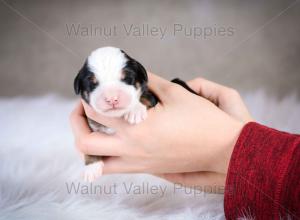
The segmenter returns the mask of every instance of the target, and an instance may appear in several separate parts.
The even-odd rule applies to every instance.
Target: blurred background
[[[127,53],[142,63],[147,69],[168,79],[178,77],[187,80],[200,76],[235,88],[239,90],[256,121],[277,129],[295,133],[300,133],[300,0],[181,0],[135,0],[127,1],[109,0],[105,1],[63,0],[0,0],[0,126],[0,219],[113,219],[117,216],[130,215],[130,219],[153,219],[189,219],[220,219],[224,219],[222,195],[207,194],[199,197],[192,196],[188,198],[171,194],[165,197],[143,196],[129,196],[124,192],[117,196],[71,196],[66,193],[65,182],[80,178],[82,163],[74,147],[74,142],[70,127],[69,116],[74,107],[76,98],[73,89],[73,80],[90,52],[96,48],[110,45],[124,49]],[[112,175],[100,180],[104,184],[110,184],[114,182],[155,182],[160,180],[142,176]],[[163,186],[167,183],[159,182]]]
[[[84,1],[64,0],[40,1],[28,0],[20,1],[6,0],[0,2],[0,23],[1,27],[0,56],[1,73],[0,80],[0,96],[8,97],[17,96],[33,96],[51,93],[57,94],[67,97],[74,97],[72,85],[74,77],[90,52],[96,48],[109,45],[122,48],[130,55],[138,60],[148,69],[168,79],[180,77],[186,80],[201,76],[236,88],[242,92],[252,92],[262,88],[267,94],[280,98],[291,93],[297,93],[299,98],[300,92],[300,4],[293,0],[244,1],[232,0],[225,1],[219,0],[209,0],[199,1],[193,0],[181,1],[177,0],[155,1],[138,0],[126,1]]]

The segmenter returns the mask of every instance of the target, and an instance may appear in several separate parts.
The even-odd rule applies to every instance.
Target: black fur
[[[196,95],[199,95],[187,85],[186,82],[185,82],[182,80],[178,78],[176,78],[170,81],[172,82],[180,85],[190,92]]]
[[[121,50],[124,54],[127,60],[125,67],[123,69],[124,79],[123,77],[122,81],[129,85],[133,85],[137,88],[139,86],[141,87],[141,91],[142,93],[147,89],[147,85],[148,79],[147,73],[145,69],[139,62],[132,58],[122,50]]]
[[[146,99],[150,104],[151,105],[147,107],[152,107],[156,105],[158,101],[157,97],[150,91],[149,90],[147,86],[148,81],[148,77],[147,72],[145,69],[139,62],[132,58],[122,50],[121,50],[124,54],[127,60],[126,65],[123,70],[124,76],[125,77],[121,80],[124,82],[129,85],[134,85],[137,89],[139,85],[140,89],[141,87],[141,100]]]
[[[98,86],[99,82],[95,82],[94,80],[95,78],[94,73],[89,70],[87,63],[87,61],[86,61],[83,66],[80,70],[76,77],[74,81],[74,88],[75,92],[78,96],[79,93],[83,99],[88,103],[89,103],[89,96],[92,91]]]
[[[141,100],[147,100],[148,104],[147,107],[154,107],[159,101],[156,95],[149,90],[147,86],[148,80],[147,72],[143,66],[139,62],[132,58],[128,55],[122,50],[122,51],[127,59],[126,65],[123,69],[124,78],[120,80],[127,84],[135,86],[136,88],[140,87],[142,92],[141,96]],[[86,61],[74,80],[74,88],[76,95],[80,94],[83,99],[89,104],[89,96],[92,91],[99,85],[99,82],[95,82],[94,73],[89,70],[88,66]],[[176,78],[170,81],[180,85],[190,92],[194,94],[199,95],[189,87],[185,82],[178,78]]]
[[[123,52],[127,60],[126,64],[122,71],[123,71],[123,75],[121,80],[125,83],[133,86],[137,89],[141,89],[141,94],[140,101],[148,108],[154,107],[159,101],[156,95],[149,90],[147,86],[148,80],[147,72],[143,66],[137,61],[128,56],[124,51]],[[99,84],[93,72],[90,71],[88,65],[86,61],[74,80],[74,89],[76,94],[81,96],[88,104],[90,100],[90,94]],[[100,156],[85,155],[85,161],[86,165],[99,161],[104,158]],[[95,130],[101,131],[100,128],[106,127],[90,119],[87,119],[90,127],[92,130],[97,131]],[[171,81],[182,86],[191,92],[195,94],[195,92],[191,89],[188,86],[185,82],[177,78]]]
[[[151,105],[147,107],[154,107],[159,101],[159,100],[156,95],[149,90],[148,89],[142,94],[141,99],[146,99],[150,104]],[[195,91],[190,88],[184,81],[178,78],[176,78],[170,81],[173,83],[175,83],[181,86],[190,92],[196,95],[198,95]]]

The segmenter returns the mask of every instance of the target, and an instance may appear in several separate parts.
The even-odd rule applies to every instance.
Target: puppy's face
[[[100,48],[92,52],[79,72],[74,81],[74,87],[76,94],[80,94],[84,100],[92,106],[97,112],[106,116],[117,117],[121,117],[137,104],[143,91],[145,90],[147,82],[147,74],[142,65],[135,60],[131,58],[123,51],[117,48],[109,47],[103,47],[105,48]]]

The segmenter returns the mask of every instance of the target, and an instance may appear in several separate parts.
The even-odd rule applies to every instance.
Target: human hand
[[[246,122],[254,121],[242,99],[239,93],[234,89],[215,83],[199,77],[186,83],[199,95],[215,104],[219,108],[230,116],[243,123],[248,123]]]
[[[196,92],[196,93],[212,102],[222,110],[229,115],[243,123],[253,121],[253,119],[247,109],[247,108],[238,92],[235,90],[201,78],[197,78],[186,83]],[[212,187],[214,193],[222,193],[225,185],[226,178],[226,174],[222,174],[214,172],[203,172],[199,172],[179,173],[174,173],[156,174],[160,177],[172,182],[179,183],[186,186],[190,187],[199,186],[218,186],[213,188]]]
[[[78,149],[85,154],[110,156],[104,162],[104,173],[140,172],[155,173],[170,173],[206,171],[226,174],[232,150],[239,133],[246,121],[241,121],[219,109],[216,105],[205,99],[190,93],[178,85],[169,82],[153,74],[149,74],[149,86],[152,91],[157,94],[161,102],[149,111],[147,120],[137,125],[130,125],[123,120],[118,118],[108,118],[98,114],[90,108],[87,104],[83,102],[83,107],[80,103],[71,115],[72,126]],[[86,122],[85,113],[90,118],[100,123],[113,128],[117,131],[115,135],[111,136],[95,132],[91,132]]]

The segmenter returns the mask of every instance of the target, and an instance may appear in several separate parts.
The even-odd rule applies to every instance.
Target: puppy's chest
[[[107,133],[105,134],[111,135],[115,133],[115,129],[107,127],[101,124],[100,124],[89,118],[87,118],[88,123],[90,128],[95,132],[100,132]]]

